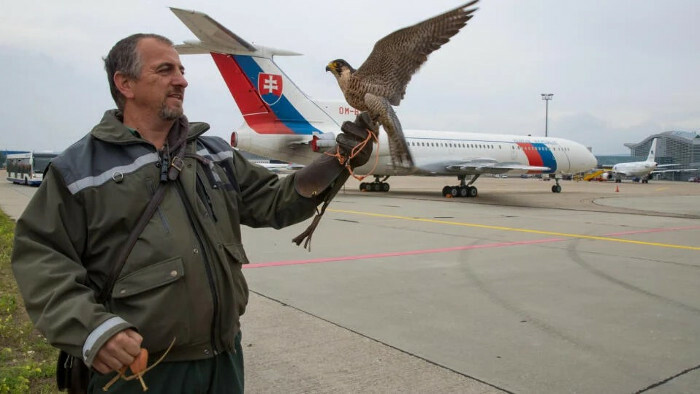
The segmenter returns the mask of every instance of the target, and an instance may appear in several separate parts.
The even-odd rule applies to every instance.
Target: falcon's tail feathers
[[[388,137],[389,146],[392,162],[396,167],[412,168],[414,163],[403,133],[402,127],[400,122],[388,99],[368,93],[365,96],[365,102],[368,108],[369,113],[373,120],[378,121],[383,127]]]

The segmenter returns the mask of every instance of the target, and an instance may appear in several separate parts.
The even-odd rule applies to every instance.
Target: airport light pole
[[[549,93],[545,94],[544,92],[542,95],[541,93],[542,99],[543,100],[545,100],[546,104],[545,126],[545,137],[549,136],[548,135],[548,104],[549,102],[552,98],[553,94]]]

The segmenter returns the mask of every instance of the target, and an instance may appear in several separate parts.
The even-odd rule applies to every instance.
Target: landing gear
[[[460,185],[454,186],[445,186],[442,191],[442,195],[449,198],[456,197],[475,197],[478,195],[478,191],[476,187],[471,186],[481,174],[476,174],[469,182],[467,185],[466,180],[466,175],[459,175],[458,180],[460,181]]]
[[[554,178],[556,183],[557,184],[553,185],[551,189],[553,193],[560,193],[562,188],[561,187],[559,183],[559,178],[554,177],[556,178]]]
[[[375,180],[372,182],[362,182],[360,185],[360,191],[375,192],[388,192],[390,189],[390,185],[385,182],[390,176],[385,176],[381,181],[379,176],[374,176]]]

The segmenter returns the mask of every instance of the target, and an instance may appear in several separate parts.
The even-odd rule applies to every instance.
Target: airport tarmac
[[[244,270],[251,292],[248,310],[242,319],[248,393],[282,392],[301,393],[315,392],[558,393],[696,393],[700,391],[700,189],[700,184],[660,182],[646,184],[561,181],[562,194],[551,193],[552,180],[483,178],[477,181],[480,197],[451,199],[440,197],[442,186],[455,183],[454,178],[390,178],[390,193],[360,193],[354,180],[335,198],[314,235],[310,253],[290,242],[309,222],[281,230],[243,228],[243,241],[251,262]],[[12,216],[18,215],[33,188],[0,182],[0,207]]]

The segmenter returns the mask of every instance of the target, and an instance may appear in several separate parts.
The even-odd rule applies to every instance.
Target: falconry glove
[[[374,140],[376,137],[377,127],[371,120],[368,114],[364,112],[357,116],[354,122],[345,121],[341,127],[342,133],[336,137],[336,146],[314,161],[309,165],[295,172],[295,188],[300,195],[307,198],[316,198],[324,203],[321,209],[317,214],[308,228],[301,234],[292,240],[298,245],[306,239],[304,247],[310,249],[310,242],[312,234],[319,222],[327,206],[348,178],[351,169],[366,164],[372,154]]]
[[[330,149],[323,155],[295,173],[295,188],[300,195],[309,198],[321,196],[333,184],[343,184],[350,175],[345,166],[348,161],[351,169],[365,164],[371,158],[373,147],[373,140],[369,134],[370,130],[376,137],[377,127],[367,113],[360,113],[354,122],[346,121],[341,128],[342,132],[336,138],[336,147]]]
[[[357,116],[355,122],[345,121],[340,129],[343,131],[336,139],[339,154],[345,158],[349,158],[349,163],[352,169],[364,165],[369,160],[372,154],[374,138],[369,136],[370,131],[376,136],[378,129],[376,124],[372,122],[367,112],[363,112]]]

